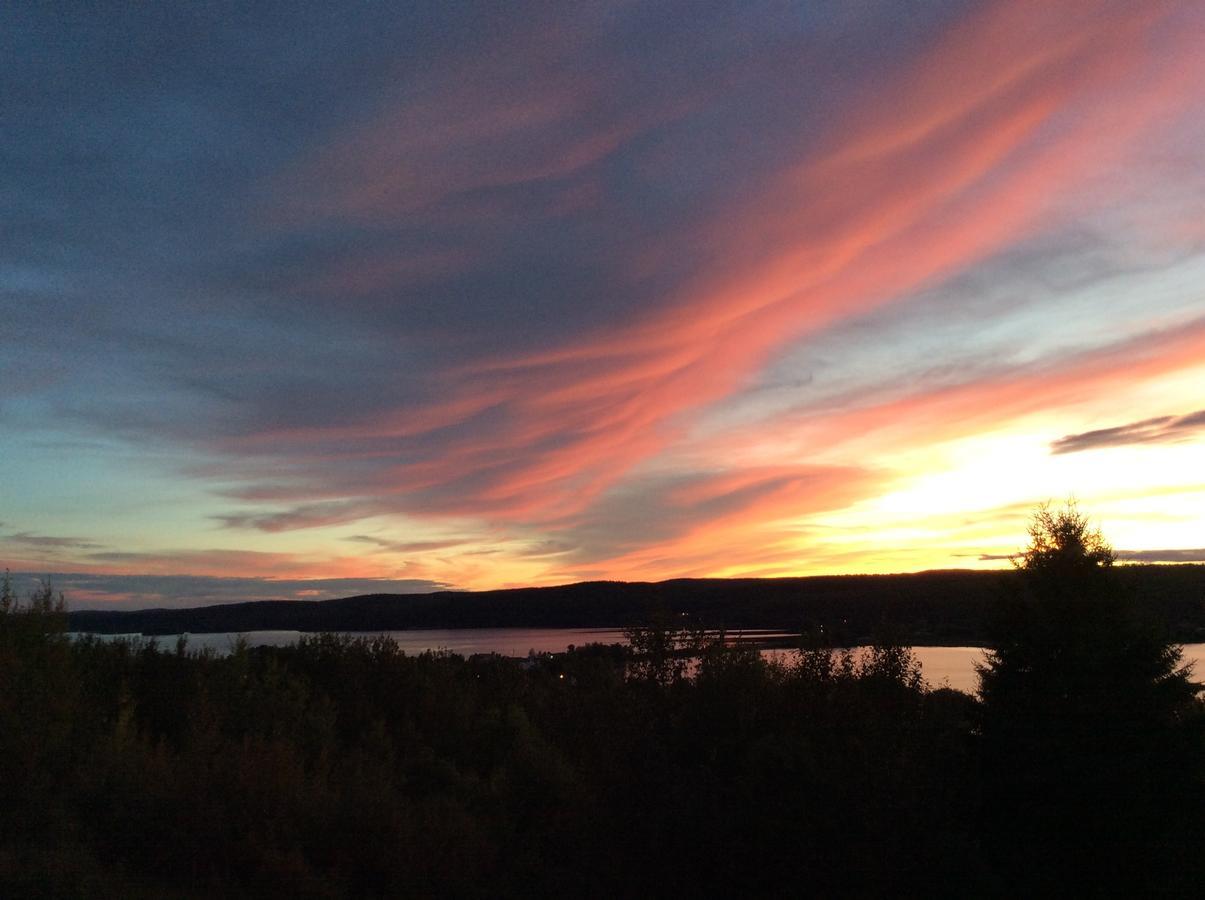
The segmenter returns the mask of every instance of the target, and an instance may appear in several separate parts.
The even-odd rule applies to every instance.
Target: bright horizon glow
[[[0,202],[12,238],[0,251],[0,565],[22,573],[55,573],[76,605],[189,605],[229,600],[712,576],[778,576],[1006,566],[1037,503],[1074,497],[1116,548],[1139,560],[1205,561],[1205,16],[1192,0],[972,0],[928,5],[752,2],[708,7],[603,2],[559,11],[518,6],[499,19],[472,4],[396,9],[313,3],[219,19],[213,10],[165,13],[183,38],[164,50],[164,22],[132,12],[70,21],[36,9],[0,11],[6,83],[21,85],[1,152],[10,163]]]

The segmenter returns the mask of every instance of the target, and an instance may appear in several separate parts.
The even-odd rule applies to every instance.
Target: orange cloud
[[[693,577],[708,574],[767,574],[798,570],[802,555],[800,538],[804,531],[795,520],[844,507],[887,487],[889,474],[853,467],[811,465],[780,465],[744,468],[682,478],[660,491],[653,485],[646,491],[655,507],[649,511],[634,503],[617,503],[621,510],[610,518],[593,510],[591,524],[567,523],[567,534],[581,538],[590,529],[602,532],[602,541],[593,546],[589,539],[575,556],[576,562],[561,570],[564,578],[585,578],[594,573],[631,578]],[[615,547],[618,552],[606,553],[606,547]]]

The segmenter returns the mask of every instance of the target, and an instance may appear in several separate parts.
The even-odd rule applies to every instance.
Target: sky
[[[796,2],[259,3],[3,5],[0,16],[0,558],[19,583],[49,573],[73,606],[181,606],[241,600],[708,576],[769,576],[997,567],[1021,547],[1034,505],[1074,497],[1126,560],[1205,562],[1205,3],[1155,0],[851,0]]]

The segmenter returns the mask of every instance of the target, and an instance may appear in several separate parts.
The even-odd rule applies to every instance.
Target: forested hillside
[[[910,644],[982,644],[987,638],[987,612],[994,601],[1014,588],[1019,573],[954,570],[912,574],[771,579],[697,579],[649,583],[593,582],[545,588],[401,595],[371,595],[324,601],[266,601],[176,610],[149,610],[132,612],[78,611],[70,613],[71,630],[101,633],[169,634],[287,629],[306,631],[368,631],[422,628],[517,627],[624,627],[645,622],[654,614],[685,615],[693,622],[715,628],[773,628],[791,631],[821,629],[834,646],[866,643],[886,622]],[[1114,569],[1119,583],[1181,642],[1205,641],[1205,565],[1134,565]]]

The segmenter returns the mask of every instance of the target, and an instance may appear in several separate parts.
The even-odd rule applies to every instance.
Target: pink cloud
[[[263,432],[222,446],[242,458],[282,458],[289,479],[252,487],[243,496],[298,504],[362,493],[389,507],[430,515],[475,515],[494,520],[536,524],[578,514],[679,438],[692,415],[729,395],[788,343],[945,279],[1066,218],[1077,194],[1119,163],[1165,119],[1200,104],[1205,63],[1190,27],[1177,30],[1176,4],[996,2],[959,21],[913,62],[864,90],[816,150],[800,145],[795,163],[768,177],[747,199],[647,249],[654,257],[677,245],[703,249],[704,265],[643,315],[536,352],[502,353],[432,374],[432,399],[349,425]],[[453,192],[584,171],[637,132],[679,112],[662,104],[582,130],[577,115],[598,98],[590,84],[540,83],[493,59],[467,67],[452,84],[429,84],[299,167],[297,178],[323,187],[305,208],[308,215],[399,217]],[[894,415],[949,421],[964,404],[973,414],[985,395],[927,397],[840,419]],[[1061,385],[996,386],[987,417],[1016,404],[1062,401],[1075,391],[1073,378]],[[347,475],[339,466],[350,459],[374,462]]]

